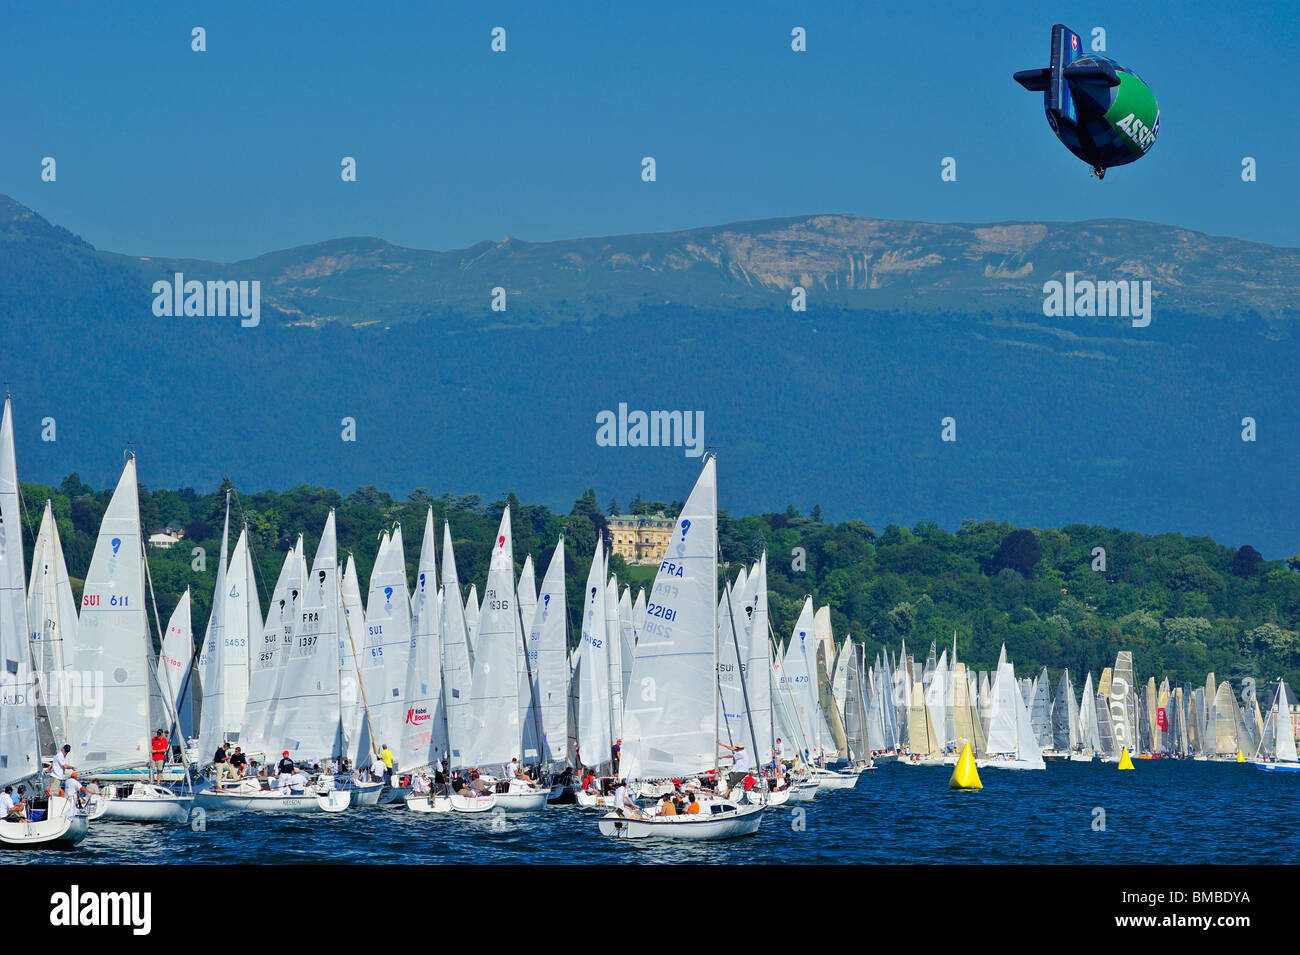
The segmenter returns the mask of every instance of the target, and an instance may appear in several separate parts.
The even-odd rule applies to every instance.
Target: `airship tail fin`
[[[1035,92],[1043,92],[1049,88],[1051,72],[1048,68],[1035,69],[1019,71],[1014,74],[1014,79],[1027,90]]]

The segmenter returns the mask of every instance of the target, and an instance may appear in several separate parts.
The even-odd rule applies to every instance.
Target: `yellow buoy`
[[[949,783],[950,788],[965,790],[982,790],[982,785],[978,773],[970,743],[966,741]]]
[[[1246,761],[1243,754],[1240,749],[1237,754],[1236,762],[1241,763],[1247,762]]]
[[[1135,768],[1130,756],[1128,749],[1124,746],[1118,766],[1118,770],[1134,770]]]

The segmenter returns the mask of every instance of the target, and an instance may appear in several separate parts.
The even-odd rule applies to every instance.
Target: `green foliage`
[[[778,640],[787,641],[807,594],[819,605],[829,605],[837,641],[850,633],[866,643],[870,656],[905,639],[911,652],[924,653],[932,641],[947,647],[955,635],[960,657],[975,667],[992,668],[1003,642],[1019,668],[1100,672],[1122,648],[1132,650],[1140,673],[1200,684],[1209,670],[1300,681],[1300,560],[1264,562],[1251,547],[1225,547],[1203,537],[1156,535],[1081,525],[1034,531],[992,521],[965,521],[955,533],[927,521],[909,529],[890,525],[879,535],[864,522],[825,523],[789,507],[785,512],[741,517],[719,514],[719,543],[727,578],[767,552],[770,621]],[[493,538],[505,506],[510,506],[517,570],[530,553],[540,581],[561,534],[565,536],[570,642],[577,644],[584,586],[598,535],[608,535],[605,511],[589,489],[565,516],[510,496],[486,504],[479,496],[435,497],[422,487],[401,500],[370,486],[343,497],[336,491],[304,485],[283,492],[231,493],[231,539],[247,523],[264,608],[286,553],[301,533],[310,559],[331,507],[335,508],[340,554],[353,556],[364,583],[369,577],[382,531],[402,525],[409,580],[414,583],[426,513],[432,509],[440,558],[443,521],[450,521],[463,599],[471,584],[485,582]],[[186,529],[183,541],[169,549],[150,548],[148,561],[163,623],[187,587],[191,590],[196,634],[202,634],[209,613],[224,515],[224,492],[140,489],[146,536],[166,526]],[[73,473],[56,488],[24,483],[26,557],[28,563],[44,500],[52,501],[77,599],[112,490],[94,490]],[[652,586],[656,567],[628,565],[616,556],[610,567],[633,592]],[[628,508],[631,513],[678,513],[682,503],[644,502],[637,496]],[[1093,571],[1093,549],[1106,550],[1106,570]],[[204,571],[195,571],[193,551],[201,546],[207,555]]]

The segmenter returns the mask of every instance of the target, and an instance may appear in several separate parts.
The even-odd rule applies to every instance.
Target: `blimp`
[[[1049,67],[1015,72],[1014,79],[1028,91],[1043,92],[1047,120],[1061,142],[1076,156],[1090,165],[1099,180],[1109,167],[1129,164],[1147,155],[1159,134],[1160,114],[1155,96],[1139,75],[1108,57],[1084,52],[1080,36],[1060,23],[1052,28],[1051,57]]]

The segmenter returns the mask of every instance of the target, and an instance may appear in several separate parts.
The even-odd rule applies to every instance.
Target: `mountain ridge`
[[[0,250],[10,255],[26,240],[50,251],[61,243],[122,271],[123,279],[151,284],[179,271],[196,280],[254,279],[261,282],[263,307],[285,324],[411,321],[448,311],[488,311],[494,288],[506,290],[506,309],[530,322],[628,314],[645,305],[688,305],[693,307],[787,309],[795,286],[806,289],[809,307],[828,306],[866,311],[1042,313],[1043,283],[1070,273],[1097,280],[1151,280],[1155,307],[1197,315],[1258,315],[1288,321],[1299,316],[1294,290],[1300,285],[1300,251],[1128,218],[1069,222],[927,223],[835,213],[743,221],[683,230],[533,242],[513,237],[440,252],[401,246],[376,236],[347,236],[269,252],[230,263],[101,251],[8,197],[0,195]]]

